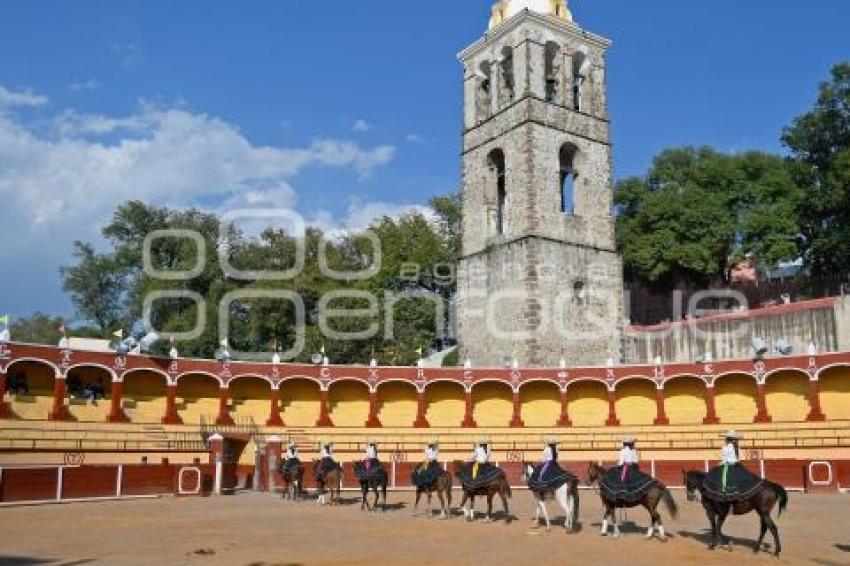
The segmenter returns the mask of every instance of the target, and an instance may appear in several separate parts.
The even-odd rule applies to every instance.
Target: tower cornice
[[[484,36],[458,54],[458,60],[462,62],[477,55],[491,43],[508,35],[517,29],[523,24],[528,22],[547,27],[553,31],[565,33],[569,38],[580,41],[604,51],[608,50],[613,44],[611,40],[604,37],[584,30],[573,22],[526,10],[506,20],[494,28],[487,31]]]

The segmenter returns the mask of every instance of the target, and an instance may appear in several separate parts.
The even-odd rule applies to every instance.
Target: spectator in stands
[[[69,395],[78,398],[82,398],[86,396],[82,383],[79,377],[75,375],[69,375],[66,380],[66,385],[67,391]]]
[[[21,373],[17,373],[10,377],[7,389],[11,395],[29,395],[29,390],[28,381],[25,374]]]
[[[103,400],[105,396],[105,386],[102,378],[99,377],[95,383],[93,383],[86,387],[85,392],[85,397],[93,401]]]

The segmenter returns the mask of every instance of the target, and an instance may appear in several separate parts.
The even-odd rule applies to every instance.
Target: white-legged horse
[[[554,498],[563,510],[565,514],[564,528],[568,532],[573,532],[578,524],[579,508],[578,479],[574,478],[557,489],[530,490],[536,502],[535,509],[534,524],[539,525],[541,513],[545,521],[547,531],[551,530],[551,523],[546,501]],[[534,472],[534,467],[526,462],[523,467],[524,479],[528,480]]]

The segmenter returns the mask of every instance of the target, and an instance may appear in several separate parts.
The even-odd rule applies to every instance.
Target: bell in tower
[[[571,365],[603,365],[609,359],[620,359],[623,307],[622,264],[615,248],[610,134],[605,86],[606,56],[611,41],[578,27],[564,0],[503,0],[494,6],[488,32],[458,56],[464,67],[463,202],[463,244],[458,276],[458,336],[463,354],[477,366],[503,366],[508,358],[527,366],[555,366],[563,358]]]

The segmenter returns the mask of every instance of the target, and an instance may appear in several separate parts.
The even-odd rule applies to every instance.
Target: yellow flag
[[[116,330],[118,331],[113,332],[113,336],[119,338],[119,339],[123,339],[123,329]]]

